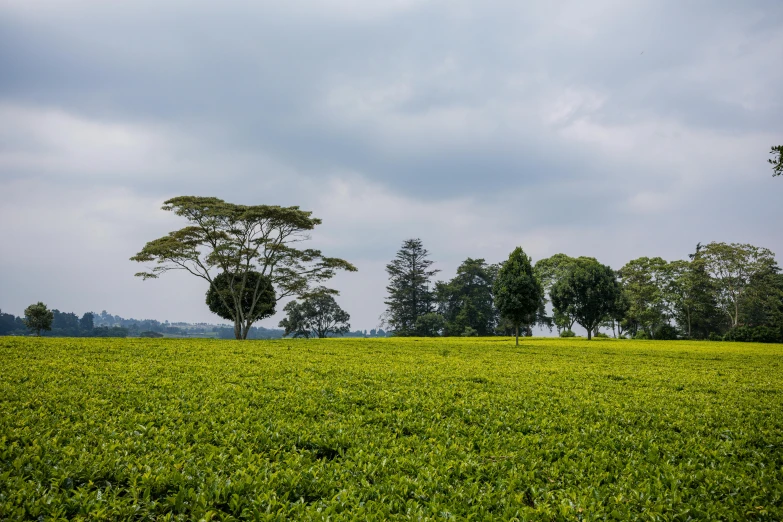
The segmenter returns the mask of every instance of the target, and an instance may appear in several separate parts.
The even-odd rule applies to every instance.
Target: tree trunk
[[[590,340],[591,340],[592,336],[592,328],[587,328],[587,339]]]
[[[517,325],[515,325],[515,332],[516,342],[516,346],[519,346],[519,326]]]
[[[235,339],[238,340],[242,340],[242,329],[241,324],[239,321],[235,321],[234,326]]]

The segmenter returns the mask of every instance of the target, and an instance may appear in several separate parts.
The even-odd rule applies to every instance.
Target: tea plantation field
[[[510,339],[379,339],[251,341],[0,338],[0,519],[165,520],[630,520],[783,520],[783,346],[757,344],[556,339],[525,339],[517,349]]]

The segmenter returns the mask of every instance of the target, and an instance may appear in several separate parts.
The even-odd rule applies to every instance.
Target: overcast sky
[[[219,322],[205,307],[202,281],[177,273],[146,283],[132,276],[142,267],[127,260],[147,242],[184,224],[159,208],[165,199],[179,195],[216,196],[235,203],[298,205],[324,220],[313,234],[313,246],[354,263],[360,270],[333,281],[354,328],[373,329],[384,307],[386,267],[405,238],[420,237],[446,280],[467,256],[498,263],[518,244],[535,260],[557,253],[593,256],[615,268],[638,256],[686,257],[700,241],[749,242],[783,255],[783,179],[773,179],[767,160],[770,147],[783,142],[783,1],[610,1],[426,0],[210,1],[0,0],[0,309],[17,315],[38,299],[65,312],[108,311],[126,317]],[[261,324],[275,327],[280,315]]]

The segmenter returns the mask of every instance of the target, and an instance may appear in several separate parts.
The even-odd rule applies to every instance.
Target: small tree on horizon
[[[533,272],[530,258],[524,252],[521,247],[517,247],[509,256],[508,260],[502,265],[494,282],[493,289],[495,304],[501,316],[514,324],[516,343],[518,347],[519,326],[533,324],[537,313],[542,306],[543,296],[543,289],[540,282]]]
[[[39,302],[29,306],[25,309],[23,322],[27,328],[36,333],[39,338],[42,330],[50,331],[52,328],[52,324],[54,317],[53,311],[49,310],[43,302]]]
[[[293,301],[289,302],[284,308],[287,313],[287,317],[280,321],[279,326],[285,329],[284,336],[303,337],[308,338],[313,337],[324,338],[331,334],[344,335],[350,331],[350,315],[339,306],[333,297],[332,292],[326,289],[320,289],[316,292],[304,298],[301,302]]]

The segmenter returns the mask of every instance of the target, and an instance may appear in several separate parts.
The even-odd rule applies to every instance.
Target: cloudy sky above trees
[[[107,310],[125,317],[218,322],[204,306],[202,282],[178,273],[148,283],[132,277],[140,267],[127,260],[148,241],[181,226],[179,219],[158,209],[165,199],[179,195],[211,195],[236,203],[300,205],[325,221],[313,234],[313,246],[356,263],[360,271],[334,280],[354,328],[374,328],[384,307],[386,265],[405,238],[420,237],[447,279],[466,256],[500,262],[518,244],[536,260],[557,253],[593,256],[615,268],[638,256],[686,257],[700,241],[748,242],[783,254],[783,179],[773,179],[766,160],[770,146],[783,143],[783,4],[779,1],[561,1],[547,2],[435,0],[204,1],[0,0],[0,309],[17,314],[38,299],[63,311]],[[261,324],[276,326],[279,316]]]

